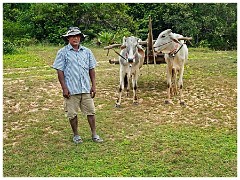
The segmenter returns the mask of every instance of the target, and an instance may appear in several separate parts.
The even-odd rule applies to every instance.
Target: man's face
[[[70,44],[74,47],[74,46],[78,46],[80,43],[80,38],[81,40],[80,35],[75,35],[73,36],[69,36],[68,39]]]

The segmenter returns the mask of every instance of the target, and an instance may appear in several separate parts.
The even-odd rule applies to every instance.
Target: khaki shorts
[[[80,107],[81,112],[86,115],[95,115],[95,109],[94,102],[90,95],[91,94],[79,94],[75,95],[71,95],[69,98],[64,98],[64,109],[66,113],[66,115],[69,119],[73,119],[77,114]]]

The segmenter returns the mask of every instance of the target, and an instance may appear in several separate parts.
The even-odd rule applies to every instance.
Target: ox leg
[[[137,91],[137,84],[139,72],[139,70],[135,70],[137,71],[132,75],[132,79],[133,93],[133,104],[137,105],[138,104]]]
[[[183,99],[183,77],[184,67],[183,65],[181,69],[180,67],[179,78],[179,82],[178,83],[180,91],[180,105],[185,105],[185,103]]]
[[[174,68],[172,68],[172,82],[171,95],[173,96],[177,94],[177,70]]]
[[[131,75],[129,74],[127,74],[126,77],[128,83],[127,84],[127,96],[129,96],[130,86],[130,81]]]
[[[120,72],[120,78],[119,91],[119,95],[115,105],[115,107],[119,108],[121,103],[122,92],[124,89],[124,82],[125,72],[124,74],[121,70]]]
[[[165,100],[165,104],[173,104],[171,100],[171,95],[172,83],[171,79],[172,81],[172,68],[169,68],[167,65],[167,71],[166,69],[167,73],[167,99]]]

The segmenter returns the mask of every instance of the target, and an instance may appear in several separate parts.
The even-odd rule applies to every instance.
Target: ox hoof
[[[185,102],[183,101],[181,101],[180,104],[182,106],[186,106]]]
[[[116,109],[117,108],[120,108],[120,104],[115,104]]]
[[[172,104],[174,103],[170,100],[165,100],[165,104]]]
[[[136,101],[132,103],[135,105],[139,105],[140,104]]]

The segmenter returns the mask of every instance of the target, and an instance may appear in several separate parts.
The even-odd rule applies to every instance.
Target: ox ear
[[[123,43],[120,48],[121,49],[125,49],[126,47],[126,39],[127,39],[124,35],[123,39]]]
[[[173,31],[171,29],[167,29],[166,31],[167,33],[171,33]]]
[[[143,59],[145,57],[145,53],[141,46],[139,45],[137,45],[138,49],[137,49],[139,54],[142,56]]]
[[[127,43],[126,42],[126,37],[124,35],[123,40],[123,44]]]

